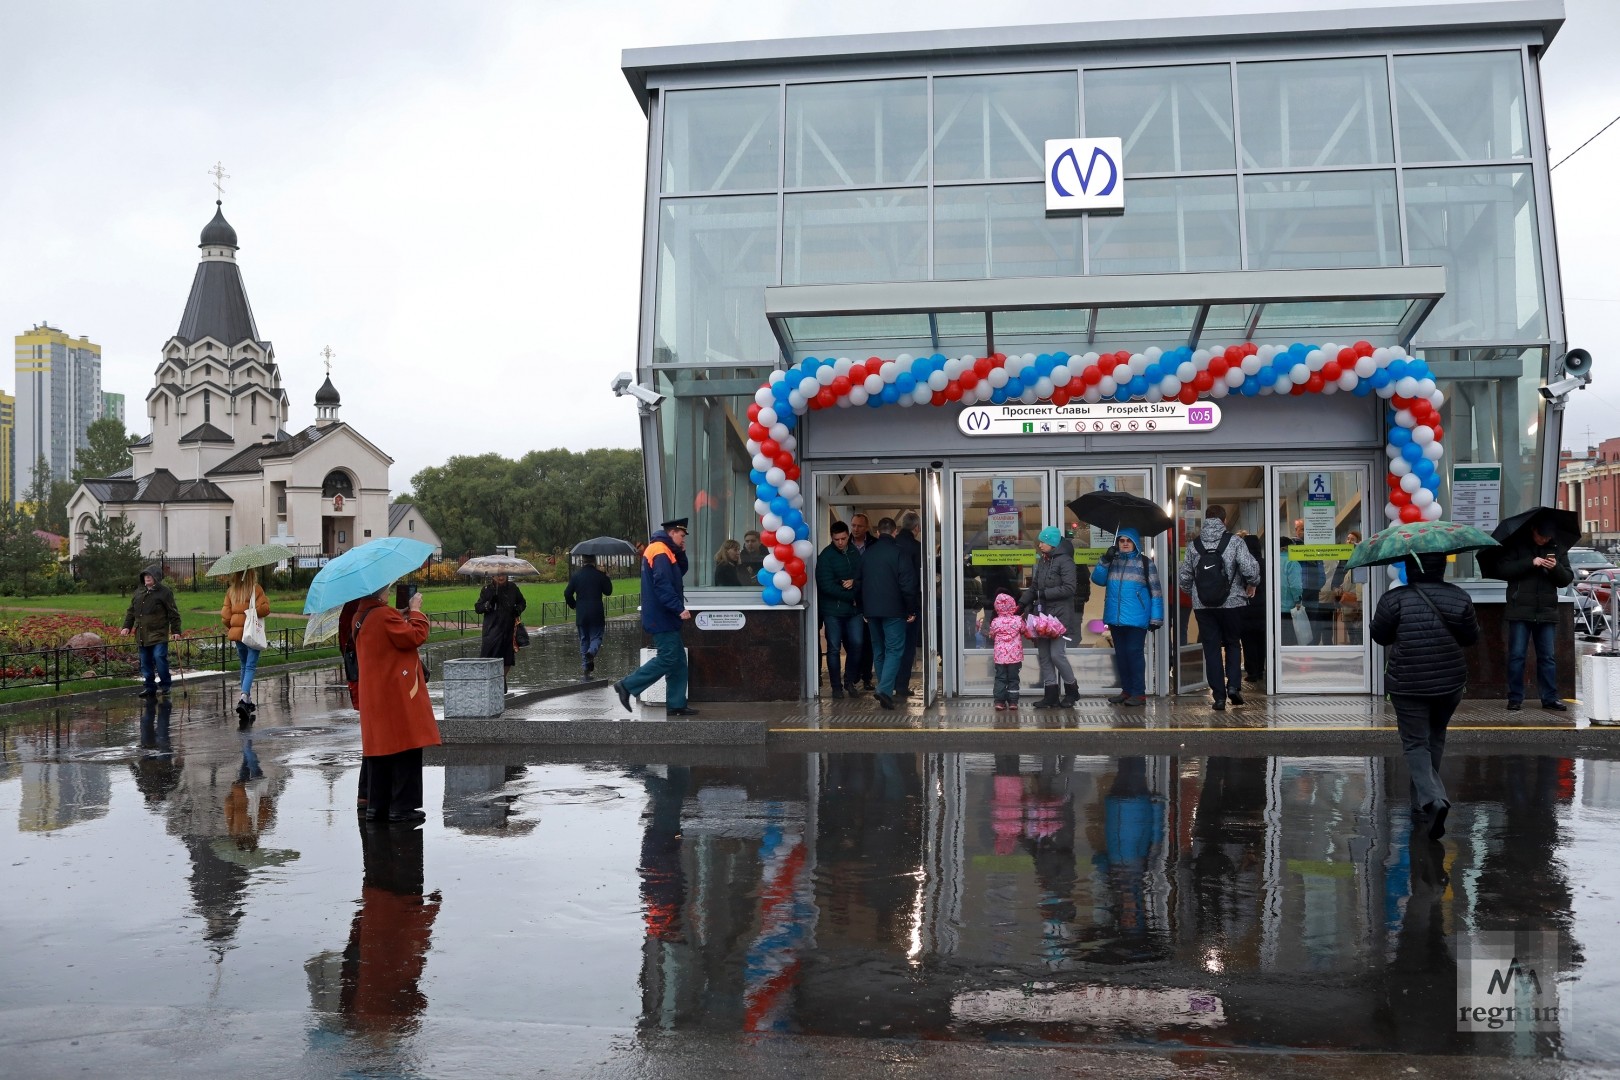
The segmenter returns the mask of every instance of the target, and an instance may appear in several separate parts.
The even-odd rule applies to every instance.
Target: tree
[[[31,521],[34,528],[64,536],[68,533],[67,504],[77,485],[71,482],[54,479],[48,459],[41,455],[36,464],[32,480],[20,499],[19,508],[24,510]]]
[[[78,567],[82,577],[94,592],[122,591],[133,586],[144,565],[139,536],[132,522],[121,516],[108,518],[100,511],[86,534],[83,548],[78,558]]]
[[[132,466],[132,456],[129,450],[130,437],[122,422],[115,417],[104,417],[91,423],[87,430],[88,447],[79,453],[72,477],[75,484],[87,477],[102,478],[111,476]]]
[[[50,545],[35,535],[35,526],[32,518],[9,506],[0,506],[0,591],[25,597],[42,582],[46,569],[55,557]]]

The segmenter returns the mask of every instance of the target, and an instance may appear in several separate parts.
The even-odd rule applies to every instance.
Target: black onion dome
[[[216,214],[201,233],[199,247],[221,246],[238,247],[238,241],[236,232],[223,216],[222,202],[216,201]]]
[[[337,405],[341,403],[339,394],[328,375],[322,385],[315,394],[315,405]]]

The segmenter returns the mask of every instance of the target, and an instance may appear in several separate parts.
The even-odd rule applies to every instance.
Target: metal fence
[[[117,637],[95,646],[76,648],[56,647],[0,652],[0,690],[29,686],[61,687],[65,683],[100,678],[136,678],[140,676],[139,647],[133,638]],[[195,670],[230,671],[240,666],[234,642],[223,632],[201,635],[191,634],[169,643],[169,666],[176,676]],[[310,656],[336,650],[335,639],[307,649],[303,644],[304,626],[294,625],[266,630],[269,644],[265,652],[289,661],[301,653]],[[483,617],[468,608],[449,612],[426,612],[438,641],[452,634],[463,636],[481,629]],[[544,626],[572,621],[573,615],[562,601],[547,601],[526,609],[523,619],[526,626]],[[604,599],[608,618],[637,612],[640,596],[614,596]]]

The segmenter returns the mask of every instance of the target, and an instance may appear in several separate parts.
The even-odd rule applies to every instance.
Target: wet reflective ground
[[[1620,874],[1613,854],[1620,817],[1620,762],[1597,757],[1452,756],[1445,769],[1456,804],[1443,846],[1412,838],[1398,757],[1029,756],[982,754],[759,754],[683,751],[680,761],[563,760],[538,751],[462,747],[426,774],[430,817],[422,829],[361,828],[353,812],[358,735],[340,696],[312,677],[266,693],[258,726],[245,734],[203,693],[146,711],[127,702],[4,730],[0,760],[0,859],[5,950],[0,992],[0,1074],[378,1076],[687,1075],[639,1058],[651,1047],[699,1047],[690,1074],[797,1075],[845,1059],[849,1076],[916,1051],[936,1063],[984,1046],[1069,1053],[1129,1049],[1148,1062],[1221,1061],[1223,1052],[1268,1051],[1272,1061],[1337,1061],[1348,1076],[1385,1054],[1414,1055],[1420,1073],[1458,1075],[1433,1055],[1454,1055],[1488,1076],[1515,1063],[1620,1062]],[[1545,1033],[1467,1034],[1456,1031],[1458,949],[1471,933],[1514,928],[1556,931],[1565,1018]],[[738,1045],[828,1048],[785,1069],[735,1066]],[[738,1037],[773,1032],[789,1041],[737,1043]]]

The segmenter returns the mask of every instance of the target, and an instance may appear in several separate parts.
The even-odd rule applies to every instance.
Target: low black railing
[[[561,601],[545,601],[526,608],[521,618],[526,627],[537,627],[570,623],[574,620],[574,613]],[[469,608],[450,611],[430,611],[424,612],[437,629],[452,629],[464,633],[481,629],[484,617]],[[631,614],[639,610],[640,595],[604,597],[605,613],[609,618]]]

